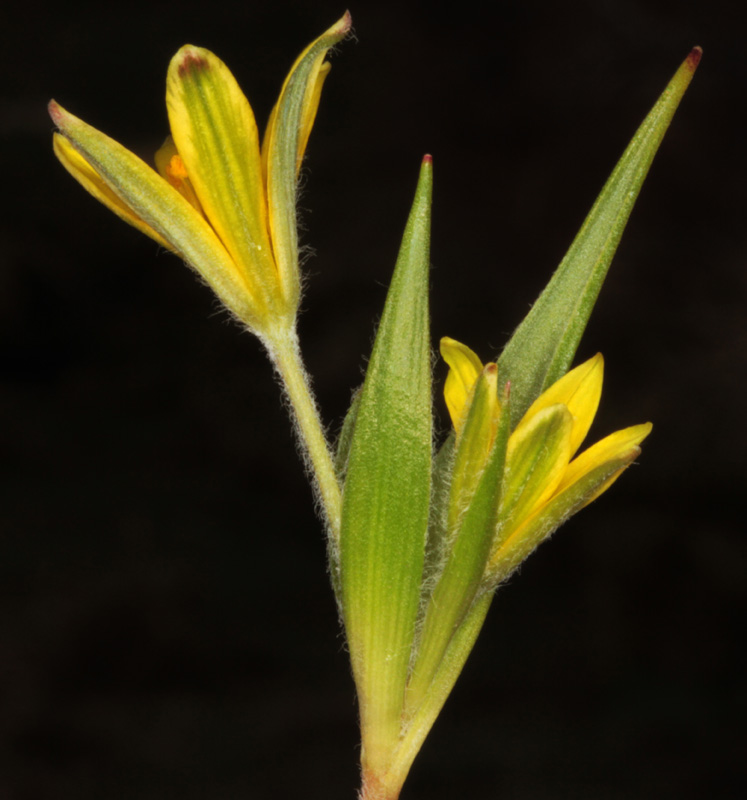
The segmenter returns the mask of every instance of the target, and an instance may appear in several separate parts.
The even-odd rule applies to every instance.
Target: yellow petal
[[[172,186],[198,211],[204,215],[200,204],[188,175],[186,168],[177,150],[172,137],[168,136],[161,147],[156,151],[154,159],[156,167],[160,175]]]
[[[467,401],[483,368],[482,363],[477,355],[468,346],[448,337],[443,337],[440,342],[440,353],[450,368],[446,380],[444,390],[445,401],[455,429],[459,434],[463,424]]]
[[[134,154],[112,139],[68,112],[53,101],[49,105],[50,115],[68,142],[84,159],[97,176],[132,213],[161,236],[170,247],[196,269],[225,305],[240,319],[259,333],[262,320],[258,315],[251,288],[246,283],[210,225],[190,204],[153,169]]]
[[[319,105],[322,87],[331,67],[329,63],[324,60],[329,49],[344,39],[349,33],[352,27],[351,13],[347,12],[337,22],[304,49],[297,58],[283,84],[278,102],[273,110],[273,115],[268,124],[266,139],[262,149],[272,150],[275,145],[272,140],[283,132],[287,134],[295,146],[295,167],[299,170]]]
[[[208,50],[185,44],[173,58],[168,68],[166,101],[173,139],[205,214],[252,290],[261,316],[268,318],[287,312],[278,291],[278,278],[270,244],[257,129],[252,109],[226,65]]]
[[[552,385],[535,400],[526,413],[524,419],[528,419],[546,407],[559,403],[567,406],[573,418],[573,425],[571,437],[571,454],[576,452],[586,436],[595,416],[600,401],[603,378],[604,364],[602,354],[598,354],[572,370]]]
[[[547,538],[567,519],[590,503],[610,487],[634,460],[640,452],[639,444],[650,432],[652,427],[650,422],[618,431],[592,446],[570,463],[550,497],[536,504],[530,514],[521,519],[519,524],[505,536],[499,531],[500,538],[486,574],[486,586],[493,588],[504,579],[543,541]]]
[[[645,423],[620,430],[606,437],[593,445],[583,452],[570,463],[558,488],[558,493],[563,491],[573,484],[580,480],[587,474],[605,462],[614,461],[623,457],[628,453],[633,452],[637,455],[639,445],[650,433],[652,429],[652,423]],[[585,501],[586,506],[610,487],[621,473],[622,469],[606,481],[590,496]]]
[[[282,291],[289,305],[297,305],[300,293],[297,222],[296,214],[298,173],[318,107],[323,83],[330,67],[324,60],[329,49],[343,39],[349,32],[352,24],[350,14],[346,13],[342,18],[307,47],[296,60],[284,82],[278,101],[270,117],[262,148],[262,155],[269,212],[269,227]]]
[[[478,376],[455,453],[451,482],[448,525],[450,531],[455,529],[459,518],[470,503],[472,496],[483,473],[494,442],[501,410],[497,394],[497,368],[495,363],[489,363]]]
[[[146,223],[110,188],[97,172],[63,135],[55,133],[53,137],[53,145],[54,153],[68,172],[93,196],[123,220],[151,238],[167,249],[173,250],[172,246],[152,228]]]
[[[565,404],[556,404],[543,409],[520,425],[510,437],[508,444],[496,546],[500,544],[538,508],[542,506],[555,492],[567,468],[571,453],[572,417]]]
[[[301,165],[320,102],[323,85],[331,69],[331,64],[327,62],[320,63],[322,59],[317,59],[317,63],[314,68],[315,73],[308,84],[303,104],[303,111],[299,127],[297,158],[297,172]]]
[[[296,154],[296,177],[298,176],[320,101],[322,88],[325,80],[331,69],[331,63],[323,62],[317,71],[317,75],[310,84],[308,88],[308,101],[304,101],[302,109],[302,117],[299,124],[298,137],[298,144]],[[271,111],[262,145],[262,152],[263,174],[267,180],[267,163],[271,137],[275,132],[275,125],[278,109],[277,103]]]
[[[575,482],[556,492],[550,501],[539,507],[516,528],[494,553],[486,573],[485,589],[493,589],[502,581],[567,519],[590,502],[615,481],[636,457],[638,450],[636,446],[611,459],[595,466],[578,478]]]

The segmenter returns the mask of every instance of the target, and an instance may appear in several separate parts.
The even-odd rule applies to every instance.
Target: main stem
[[[310,388],[309,378],[302,361],[296,332],[292,330],[265,342],[271,359],[281,379],[294,415],[301,444],[333,538],[335,542],[339,539],[341,508],[341,493],[332,457],[315,401]]]

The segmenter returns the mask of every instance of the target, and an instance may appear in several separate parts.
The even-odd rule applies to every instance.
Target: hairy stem
[[[310,386],[309,376],[304,367],[295,330],[265,341],[270,358],[280,378],[291,407],[304,458],[330,530],[330,534],[336,544],[339,538],[341,507],[341,493],[327,439]]]

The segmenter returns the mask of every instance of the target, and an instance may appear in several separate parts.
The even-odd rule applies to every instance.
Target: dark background
[[[650,175],[578,356],[605,352],[606,391],[592,436],[650,419],[656,424],[639,463],[603,499],[571,522],[500,591],[477,648],[412,772],[402,800],[499,797],[513,800],[744,797],[747,790],[743,643],[747,555],[743,528],[745,425],[745,104],[747,100],[747,28],[734,2],[504,2],[437,6],[360,0],[351,6],[357,36],[336,52],[305,168],[304,241],[313,248],[300,334],[326,422],[335,431],[362,373],[424,151],[435,156],[432,333],[467,341],[485,360],[496,355],[560,259],[624,145],[693,44],[706,54]],[[163,97],[167,61],[185,41],[212,48],[231,66],[263,123],[295,54],[340,16],[345,6],[326,1],[18,5],[19,22],[3,25],[1,115],[4,204],[0,225],[0,521],[0,797],[14,800],[125,798],[132,800],[354,798],[358,744],[354,692],[327,576],[322,537],[276,385],[256,341],[232,325],[186,268],[90,199],[52,157],[49,97],[147,157],[168,132]],[[439,395],[440,431],[447,424]]]

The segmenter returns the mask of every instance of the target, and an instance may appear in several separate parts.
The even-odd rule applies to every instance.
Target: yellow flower
[[[210,51],[189,44],[179,49],[168,68],[166,97],[171,135],[155,156],[157,171],[122,146],[51,101],[49,112],[59,131],[54,137],[54,152],[68,171],[96,198],[130,224],[180,256],[201,275],[231,312],[269,343],[287,335],[294,325],[300,297],[296,211],[297,178],[330,63],[324,61],[328,50],[346,36],[352,24],[348,13],[306,48],[297,59],[283,85],[261,145],[252,109],[227,66]]]
[[[501,486],[497,490],[500,496],[496,529],[488,569],[490,580],[501,580],[567,518],[606,491],[640,453],[639,445],[653,429],[650,423],[633,426],[613,433],[576,455],[592,424],[600,400],[603,378],[603,357],[598,354],[561,377],[535,400],[509,437]],[[445,386],[445,398],[458,440],[462,433],[483,366],[478,356],[467,346],[445,337],[441,342],[441,352],[450,369]],[[495,403],[482,405],[493,418],[489,430],[495,430],[502,409],[496,398]]]

